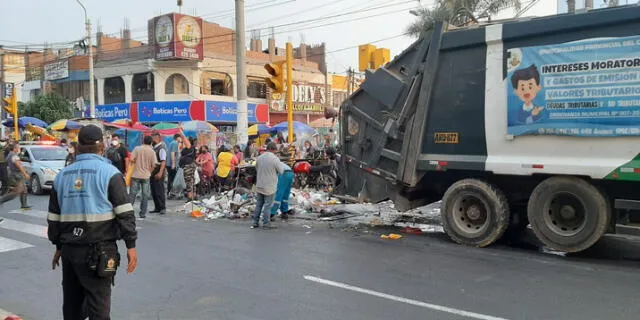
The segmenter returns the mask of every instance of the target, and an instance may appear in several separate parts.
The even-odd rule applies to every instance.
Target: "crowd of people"
[[[145,219],[148,213],[166,214],[166,199],[184,199],[188,202],[196,200],[198,196],[208,196],[207,192],[231,189],[238,176],[240,166],[255,160],[257,200],[258,204],[262,203],[264,208],[256,216],[262,214],[268,218],[262,222],[269,229],[269,222],[280,212],[282,219],[287,219],[290,212],[287,201],[293,182],[293,171],[281,158],[287,160],[292,158],[301,159],[314,156],[316,149],[310,141],[305,141],[301,148],[291,146],[282,134],[276,134],[269,138],[260,146],[253,139],[243,148],[239,145],[228,147],[224,145],[217,146],[214,152],[206,143],[199,143],[196,138],[186,136],[181,128],[166,145],[160,133],[155,132],[148,136],[143,136],[143,143],[130,153],[118,134],[112,134],[104,155],[127,179],[131,203],[139,202],[139,219]],[[65,164],[69,165],[75,161],[77,144],[68,145],[69,155]],[[153,200],[154,210],[148,211],[148,200]],[[209,186],[209,188],[199,188],[199,186]],[[256,219],[254,226],[260,225]],[[331,139],[330,135],[326,143]]]

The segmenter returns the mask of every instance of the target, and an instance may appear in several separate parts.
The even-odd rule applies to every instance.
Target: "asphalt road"
[[[622,240],[604,242],[589,252],[576,256],[567,257],[541,252],[535,244],[503,244],[483,249],[468,248],[453,244],[441,233],[405,237],[399,240],[381,240],[379,235],[390,230],[346,227],[342,225],[298,220],[286,223],[279,222],[277,230],[249,230],[250,222],[225,220],[199,221],[174,213],[164,217],[153,216],[139,223],[139,269],[133,274],[118,273],[114,292],[112,318],[119,319],[427,319],[638,319],[640,312],[638,297],[640,278],[640,262],[621,259],[620,251],[640,252],[640,244]],[[36,210],[16,213],[17,201],[0,208],[0,255],[0,308],[37,320],[61,319],[61,272],[50,270],[53,248],[45,238],[46,197],[32,198]]]

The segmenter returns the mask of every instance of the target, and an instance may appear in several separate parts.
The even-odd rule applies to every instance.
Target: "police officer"
[[[127,248],[128,266],[127,270],[130,274],[136,269],[138,260],[135,246],[137,237],[135,222],[134,211],[127,194],[124,177],[107,159],[101,156],[104,151],[103,134],[101,129],[94,125],[88,125],[81,128],[78,135],[78,154],[75,162],[61,171],[55,179],[49,200],[48,231],[49,240],[56,246],[51,268],[56,269],[62,257],[63,314],[64,320],[80,320],[88,316],[92,320],[110,320],[111,287],[114,283],[114,276],[120,261],[116,240],[123,239]]]

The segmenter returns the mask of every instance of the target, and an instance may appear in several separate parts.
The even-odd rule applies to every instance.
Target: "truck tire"
[[[465,179],[456,182],[448,188],[443,197],[442,201],[441,216],[444,230],[451,239],[460,244],[479,247],[484,247],[492,244],[501,238],[509,224],[509,205],[502,191],[488,183],[477,179]]]
[[[567,252],[577,252],[587,249],[597,242],[604,234],[611,218],[611,210],[606,197],[594,186],[585,180],[575,177],[552,177],[543,181],[533,190],[528,203],[528,217],[533,230],[538,239],[546,246],[555,250]]]

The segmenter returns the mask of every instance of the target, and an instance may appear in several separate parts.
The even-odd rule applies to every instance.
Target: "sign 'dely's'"
[[[160,60],[180,59],[197,60],[203,60],[204,47],[203,40],[203,20],[200,18],[176,13],[172,13],[154,18],[149,21],[149,42],[155,44],[155,59]]]

